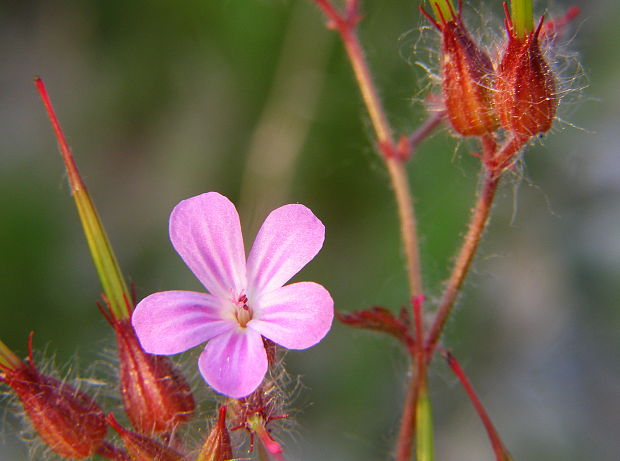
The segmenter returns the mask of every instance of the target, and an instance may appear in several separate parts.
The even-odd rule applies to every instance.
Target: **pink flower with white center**
[[[305,206],[296,204],[282,206],[269,214],[258,233],[246,262],[239,217],[234,205],[225,197],[215,192],[209,192],[180,202],[171,213],[169,231],[174,248],[209,293],[185,291],[168,291],[155,293],[142,300],[133,311],[132,323],[142,346],[146,352],[161,355],[177,354],[207,341],[198,363],[200,372],[208,384],[220,393],[235,398],[246,397],[260,385],[269,366],[262,336],[288,349],[306,349],[318,343],[330,329],[333,318],[333,301],[328,291],[321,285],[311,282],[301,282],[282,286],[312,259],[322,247],[325,229],[320,220]]]

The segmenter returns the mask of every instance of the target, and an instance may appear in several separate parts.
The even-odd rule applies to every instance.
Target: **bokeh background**
[[[316,280],[329,288],[340,311],[380,305],[396,310],[406,301],[406,286],[394,207],[387,177],[372,145],[372,134],[342,48],[311,1],[298,0],[90,0],[0,1],[0,339],[23,356],[29,331],[36,330],[35,343],[66,372],[92,382],[110,378],[98,372],[103,350],[113,345],[110,330],[94,305],[101,292],[75,212],[53,136],[31,78],[42,75],[124,270],[140,297],[159,290],[200,288],[170,245],[167,236],[168,213],[179,200],[210,190],[220,191],[239,205],[248,245],[268,210],[285,203],[300,202],[309,206],[328,227],[324,250],[296,279]],[[577,3],[583,10],[568,38],[588,78],[573,64],[560,75],[568,92],[554,131],[527,151],[525,168],[503,183],[487,234],[445,338],[466,369],[516,460],[611,461],[620,457],[620,289],[620,147],[620,10],[614,1],[553,1],[551,13]],[[302,375],[303,386],[291,404],[296,425],[285,437],[288,460],[390,460],[404,389],[405,357],[391,340],[335,325],[327,338],[312,350],[287,354],[290,376]],[[468,153],[477,147],[454,139],[445,128],[420,147],[409,166],[423,245],[424,279],[430,304],[437,300],[474,199],[479,163]],[[420,20],[414,0],[395,0],[388,2],[365,1],[361,37],[394,128],[408,134],[426,117],[421,103],[428,78],[416,61],[425,61],[436,43],[420,36]],[[438,360],[432,368],[437,460],[494,460],[482,426],[446,365]],[[0,460],[41,459],[41,451],[30,455],[19,439],[21,426],[10,398],[0,399]],[[499,37],[501,4],[497,0],[472,4],[467,18],[481,34]],[[203,390],[207,409],[216,400]],[[536,2],[539,14],[549,5]]]

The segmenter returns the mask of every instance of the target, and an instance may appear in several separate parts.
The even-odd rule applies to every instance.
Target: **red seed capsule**
[[[183,377],[175,368],[167,357],[147,354],[140,345],[129,319],[113,320],[112,321],[118,345],[120,366],[120,384],[125,410],[134,428],[139,432],[145,434],[168,432],[174,429],[178,425],[190,419],[195,409],[195,404],[189,385]]]
[[[542,18],[537,29],[522,38],[516,34],[510,19],[508,12],[506,12],[506,27],[508,34],[508,41],[497,74],[494,99],[495,108],[503,128],[509,131],[520,135],[533,136],[547,131],[551,128],[558,104],[555,77],[545,60],[540,49],[539,36],[543,22]]]
[[[38,372],[35,367],[30,352],[29,361],[16,368],[2,368],[3,373],[0,377],[15,393],[19,398],[27,415],[36,431],[43,440],[54,452],[67,459],[84,459],[94,455],[102,445],[107,432],[107,426],[103,411],[91,397],[66,383]]]
[[[468,32],[462,20],[461,12],[451,14],[454,19],[437,22],[420,6],[421,12],[432,22],[442,35],[441,63],[442,71],[442,92],[447,115],[454,130],[462,136],[481,136],[497,130],[498,124],[492,105],[492,86],[494,79],[494,71],[490,58],[475,43]]]

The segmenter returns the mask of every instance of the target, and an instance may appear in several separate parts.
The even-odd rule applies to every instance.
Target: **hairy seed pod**
[[[103,443],[107,430],[104,413],[95,401],[89,396],[66,383],[38,372],[30,359],[30,363],[24,363],[18,368],[5,370],[1,380],[7,384],[19,398],[26,414],[40,437],[54,452],[67,459],[84,459],[94,455]]]
[[[129,319],[122,319],[113,321],[119,351],[120,369],[120,384],[125,410],[134,428],[139,432],[145,434],[168,432],[174,429],[178,425],[190,419],[195,409],[195,404],[189,385],[182,375],[176,370],[168,357],[147,354],[140,345]]]
[[[447,115],[454,131],[463,136],[481,136],[495,131],[499,125],[492,106],[492,86],[494,79],[494,70],[489,56],[476,45],[463,23],[460,10],[458,14],[452,13],[452,19],[446,20],[442,17],[441,22],[437,22],[420,7],[423,14],[432,22],[442,35],[441,61],[442,77],[442,90],[444,103]]]
[[[506,21],[508,40],[497,74],[494,99],[495,108],[503,128],[510,132],[520,135],[533,136],[547,131],[551,128],[558,104],[556,89],[556,80],[554,74],[545,60],[540,48],[539,37],[543,21],[539,24],[538,28],[521,38],[515,32],[507,15]]]

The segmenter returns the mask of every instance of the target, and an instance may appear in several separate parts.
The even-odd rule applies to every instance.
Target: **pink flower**
[[[307,207],[297,204],[284,205],[269,214],[258,233],[246,263],[239,218],[235,206],[225,197],[213,191],[180,202],[171,213],[169,231],[172,245],[209,293],[170,291],[155,293],[142,300],[133,313],[132,322],[142,346],[149,353],[163,355],[180,353],[207,341],[198,363],[200,371],[206,382],[218,392],[234,398],[246,397],[260,385],[269,367],[262,336],[288,349],[306,349],[318,343],[329,331],[333,318],[333,300],[324,286],[311,282],[301,282],[283,286],[319,252],[324,240],[324,226]]]

